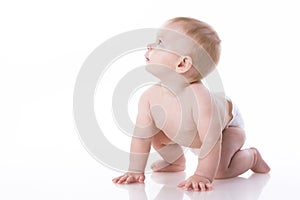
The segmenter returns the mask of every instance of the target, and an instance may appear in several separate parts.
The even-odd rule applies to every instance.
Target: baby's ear
[[[181,56],[179,59],[178,65],[176,67],[176,72],[179,73],[184,73],[188,71],[192,66],[193,65],[192,62],[192,58],[188,56]]]

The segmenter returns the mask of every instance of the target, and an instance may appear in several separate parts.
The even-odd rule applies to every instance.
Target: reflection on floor
[[[181,181],[186,178],[185,172],[180,172],[176,173],[153,173],[150,180],[156,183],[162,185],[160,190],[154,199],[157,200],[179,200],[188,199],[195,200],[193,199],[226,200],[235,200],[248,199],[255,200],[259,199],[259,197],[264,187],[268,182],[270,178],[270,174],[257,174],[253,173],[250,177],[246,178],[242,177],[238,177],[230,179],[222,180],[214,180],[214,190],[207,192],[200,192],[186,191],[177,187],[177,184]],[[145,184],[133,184],[131,185],[116,185],[116,187],[126,189],[130,200],[151,200],[147,196],[145,189]]]

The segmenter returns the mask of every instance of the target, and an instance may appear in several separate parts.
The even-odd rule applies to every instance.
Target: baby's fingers
[[[113,183],[117,183],[124,175],[117,177],[113,179],[112,180]]]
[[[192,182],[193,190],[195,191],[199,191],[198,183],[196,182]]]
[[[125,182],[125,184],[129,184],[135,182],[136,182],[136,180],[133,176],[129,176],[129,178],[128,176]]]
[[[184,187],[185,190],[193,189],[193,185],[191,181],[186,181]]]
[[[200,188],[201,191],[206,191],[206,187],[204,183],[200,182],[198,183],[200,184],[198,184]]]
[[[113,181],[111,182],[116,183],[118,180],[118,178],[115,178],[111,180]]]
[[[139,184],[140,183],[144,183],[145,177],[144,176],[140,176],[138,179]]]
[[[126,181],[125,183],[128,184],[129,183],[133,183],[137,182],[140,183],[144,183],[145,177],[143,176],[139,176],[137,177],[133,176],[129,176]]]
[[[117,182],[118,184],[122,184],[123,183],[127,180],[128,176],[127,175],[123,175]]]
[[[181,188],[185,186],[186,182],[187,181],[184,181],[180,183],[176,186]]]
[[[211,183],[206,183],[208,184],[205,184],[207,190],[212,190],[213,188]]]

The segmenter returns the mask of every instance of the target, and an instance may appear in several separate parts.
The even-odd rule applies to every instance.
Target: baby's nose
[[[149,44],[148,43],[147,48],[148,50],[152,50],[153,48],[153,43]]]

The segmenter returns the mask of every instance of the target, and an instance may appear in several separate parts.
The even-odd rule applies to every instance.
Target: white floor
[[[72,200],[79,199],[117,199],[142,200],[146,199],[167,200],[199,199],[216,200],[222,199],[235,200],[248,199],[246,200],[291,199],[298,199],[299,195],[300,175],[298,171],[299,167],[292,156],[283,158],[273,156],[274,160],[270,162],[272,169],[271,174],[255,174],[248,172],[240,177],[226,180],[216,180],[214,183],[214,190],[209,192],[201,192],[185,191],[176,187],[177,184],[193,172],[191,166],[185,172],[173,173],[159,173],[147,174],[145,184],[119,185],[115,185],[110,181],[114,177],[121,174],[101,165],[94,160],[86,153],[79,154],[77,161],[83,163],[71,164],[66,164],[66,160],[59,164],[42,163],[38,162],[39,157],[43,160],[49,160],[42,157],[42,153],[35,152],[37,162],[38,166],[32,166],[25,161],[18,166],[10,167],[0,167],[0,199],[10,200],[23,199],[68,199]],[[53,152],[51,160],[55,161],[55,155],[59,161],[63,156]],[[193,161],[193,155],[187,153],[188,163]],[[65,159],[70,161],[70,157]]]

